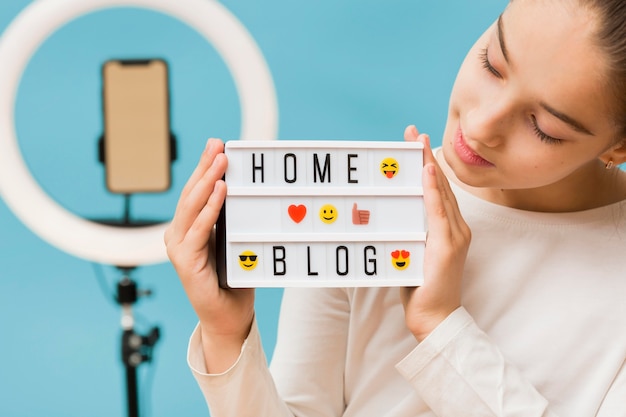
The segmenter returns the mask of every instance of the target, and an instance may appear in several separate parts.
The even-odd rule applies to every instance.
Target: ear
[[[619,142],[615,145],[610,148],[604,153],[598,158],[603,161],[606,165],[611,160],[616,166],[626,162],[626,137]]]

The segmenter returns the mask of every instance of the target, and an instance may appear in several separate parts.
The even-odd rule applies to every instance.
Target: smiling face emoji
[[[258,256],[254,252],[250,251],[244,251],[238,256],[239,260],[238,261],[241,268],[245,270],[253,270],[257,266],[258,260]]]
[[[320,208],[319,214],[320,218],[321,221],[327,224],[331,224],[332,223],[337,219],[337,214],[338,216],[337,210],[334,206],[330,204],[326,204]]]
[[[398,172],[399,170],[399,165],[397,161],[393,158],[388,157],[384,159],[381,163],[380,168],[381,173],[390,179],[394,177]]]
[[[391,261],[394,268],[398,270],[404,270],[409,267],[410,261],[410,252],[403,250],[396,250],[391,253]]]

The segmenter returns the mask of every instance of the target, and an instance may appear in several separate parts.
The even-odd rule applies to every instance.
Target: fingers
[[[449,186],[447,180],[434,164],[429,163],[425,167],[425,173],[424,184],[425,190],[424,195],[428,215],[434,218],[435,220],[440,219],[446,223],[440,226],[453,229],[458,228],[458,222],[456,214],[458,210],[455,197]]]
[[[409,125],[404,132],[404,139],[409,142],[414,141],[421,142],[424,146],[424,182],[428,182],[432,190],[430,199],[432,203],[431,209],[436,211],[439,210],[443,213],[446,213],[446,218],[458,225],[458,222],[454,215],[450,219],[447,213],[454,213],[456,206],[456,200],[450,188],[447,180],[442,172],[434,155],[430,143],[430,137],[426,134],[420,134],[415,125]],[[438,200],[436,204],[432,199]],[[432,171],[432,175],[428,171]]]
[[[226,195],[227,188],[225,182],[221,179],[215,182],[214,189],[205,205],[194,220],[186,234],[185,238],[188,244],[191,249],[199,249],[204,248],[207,244],[212,230],[217,221],[218,217]]]
[[[199,161],[194,171],[183,188],[179,202],[184,201],[185,197],[190,193],[197,184],[204,176],[206,172],[211,166],[217,155],[223,153],[223,143],[218,139],[210,138],[207,143]]]
[[[405,141],[409,142],[413,142],[417,141],[419,134],[419,133],[415,125],[410,125],[405,128],[404,135],[404,137]]]
[[[227,165],[227,159],[223,153],[223,143],[216,139],[210,139],[197,166],[184,187],[179,200],[174,217],[166,235],[166,241],[171,240],[181,242],[192,228],[196,233],[204,233],[205,245],[210,232],[216,220],[225,197],[226,187],[221,179],[225,172]]]
[[[405,141],[410,142],[421,142],[424,146],[424,165],[430,163],[434,163],[438,169],[438,165],[431,148],[429,135],[425,134],[420,134],[417,128],[413,125],[410,125],[405,128],[404,137]]]
[[[456,199],[445,176],[441,170],[431,148],[429,135],[420,133],[414,125],[410,125],[405,129],[404,136],[405,141],[420,141],[424,146],[424,168],[429,165],[434,166],[436,183],[431,184],[438,190],[441,200],[441,208],[447,213],[454,213],[458,211]],[[448,219],[456,224],[457,227],[459,225],[458,216],[452,216]]]
[[[424,188],[424,201],[429,222],[429,231],[432,227],[430,219],[436,220],[434,219],[447,220],[447,210],[444,202],[446,198],[441,191],[440,186],[440,181],[437,174],[436,167],[430,163],[424,166],[423,184]]]
[[[469,228],[463,219],[458,207],[456,199],[451,189],[447,180],[434,164],[429,163],[424,168],[424,175],[423,179],[424,191],[424,201],[428,220],[429,237],[442,240],[441,244],[450,248],[458,247],[469,244],[470,234]]]
[[[404,141],[418,141],[424,145],[423,157],[424,161],[423,177],[424,201],[427,218],[429,234],[429,248],[435,247],[434,251],[441,254],[446,253],[451,257],[467,250],[471,237],[471,233],[460,212],[455,196],[445,175],[439,166],[431,147],[429,135],[421,134],[413,124],[404,129]]]
[[[431,163],[436,166],[437,170],[440,170],[438,163],[432,151],[429,135],[425,134],[420,134],[417,139],[420,142],[424,145],[424,165]]]

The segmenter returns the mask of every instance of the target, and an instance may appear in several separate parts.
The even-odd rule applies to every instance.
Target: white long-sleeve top
[[[269,371],[255,322],[237,362],[223,375],[206,375],[199,332],[194,332],[190,341],[188,360],[214,417],[356,417],[452,417],[495,416],[626,417],[626,201],[598,209],[566,214],[534,213],[507,208],[483,201],[453,185],[463,215],[472,230],[472,240],[465,269],[461,306],[419,344],[406,328],[398,288],[286,289],[283,298],[277,343]]]

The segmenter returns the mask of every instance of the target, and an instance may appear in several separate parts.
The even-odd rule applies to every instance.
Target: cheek
[[[530,170],[545,171],[556,165],[560,167],[565,159],[562,150],[558,150],[560,145],[548,145],[543,143],[527,128],[521,123],[517,123],[507,136],[506,146],[509,157],[512,161],[516,161]]]
[[[460,68],[454,83],[450,97],[451,106],[461,106],[466,101],[472,97],[475,93],[471,87],[472,79],[475,79],[474,70],[467,61],[467,58]]]
[[[518,141],[509,141],[508,157],[501,171],[504,177],[515,178],[521,186],[532,187],[538,187],[556,182],[569,175],[586,162],[580,161],[560,145],[547,145],[530,136],[525,135]]]
[[[449,101],[448,116],[444,136],[446,141],[452,140],[463,114],[467,113],[467,109],[471,107],[474,100],[473,96],[475,93],[468,86],[470,77],[468,73],[467,63],[464,63],[458,73],[450,94]]]

